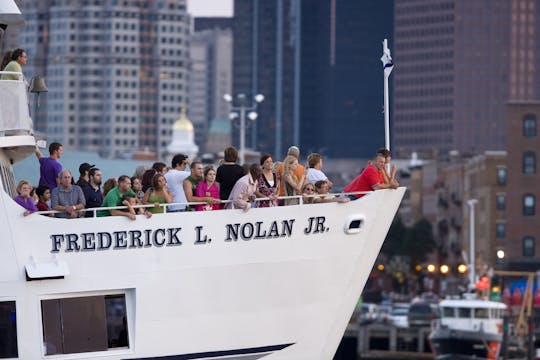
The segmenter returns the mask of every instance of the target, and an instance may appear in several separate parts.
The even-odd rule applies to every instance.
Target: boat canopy
[[[24,27],[24,21],[21,13],[14,0],[2,0],[0,3],[0,26],[5,30],[7,26],[20,27]]]

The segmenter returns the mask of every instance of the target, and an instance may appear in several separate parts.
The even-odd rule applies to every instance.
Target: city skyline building
[[[121,1],[55,0],[30,0],[23,3],[22,12],[27,24],[20,36],[20,46],[26,49],[30,60],[24,70],[27,76],[40,75],[46,76],[49,92],[34,115],[35,128],[46,135],[49,142],[60,141],[66,149],[98,152],[102,156],[111,158],[129,157],[138,150],[149,151],[159,158],[166,154],[166,147],[171,141],[173,122],[180,117],[182,104],[189,103],[188,93],[189,41],[191,19],[187,13],[185,0],[172,2],[161,0],[143,2],[132,0]]]
[[[248,130],[248,146],[255,150],[272,154],[278,159],[284,156],[287,148],[293,144],[300,146],[302,153],[317,152],[329,157],[370,157],[378,147],[384,146],[383,83],[383,71],[380,59],[383,39],[387,38],[392,42],[393,26],[393,1],[364,2],[352,1],[322,1],[315,6],[305,1],[291,0],[262,1],[258,0],[235,0],[233,94],[245,93],[248,99],[259,93],[265,95],[265,101],[258,109],[259,117]]]
[[[195,128],[196,142],[199,146],[202,153],[207,152],[206,147],[208,140],[208,133],[212,121],[229,118],[229,106],[223,99],[223,95],[232,91],[232,50],[233,46],[232,29],[224,27],[225,22],[218,18],[212,27],[211,19],[205,19],[204,26],[198,26],[199,19],[195,18],[195,28],[201,29],[192,33],[190,46],[191,66],[189,89],[190,106],[189,111],[189,116]]]
[[[536,65],[539,46],[536,40],[539,28],[536,20],[537,4],[535,0],[481,0],[477,1],[455,0],[396,0],[395,7],[394,86],[393,136],[396,149],[404,155],[417,151],[425,157],[447,157],[450,150],[472,155],[488,150],[505,150],[507,145],[506,101],[538,100],[540,90]]]

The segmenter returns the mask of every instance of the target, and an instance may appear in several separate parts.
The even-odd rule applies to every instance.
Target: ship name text
[[[182,227],[160,228],[137,230],[71,233],[55,234],[50,235],[51,245],[51,253],[67,252],[65,253],[95,251],[118,250],[158,247],[176,247],[181,246],[186,242],[196,245],[211,244],[214,233],[207,234],[204,226],[195,226],[192,231],[185,232]],[[269,239],[290,238],[293,234],[297,219],[285,219],[283,220],[246,222],[242,223],[225,224],[223,240],[227,243],[234,243],[240,240],[244,241]],[[324,223],[326,219],[322,216],[308,217],[305,227],[300,228],[304,236],[323,233],[329,230]]]

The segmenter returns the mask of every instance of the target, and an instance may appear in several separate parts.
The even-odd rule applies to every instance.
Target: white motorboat
[[[463,298],[465,299],[444,300],[439,303],[440,318],[434,321],[430,338],[431,343],[437,359],[474,359],[497,360],[500,351],[503,331],[503,317],[506,307],[503,303],[485,300]]]

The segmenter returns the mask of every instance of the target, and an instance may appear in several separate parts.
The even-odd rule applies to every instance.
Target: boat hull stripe
[[[240,355],[238,359],[242,358],[247,359],[241,355],[268,353],[281,350],[294,344],[293,342],[288,344],[284,344],[267,346],[261,347],[227,350],[206,352],[196,353],[177,355],[154,357],[137,358],[132,360],[189,360],[194,359],[217,358],[227,356],[227,357]]]

